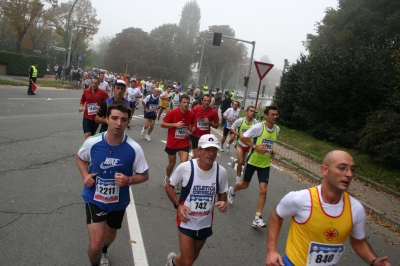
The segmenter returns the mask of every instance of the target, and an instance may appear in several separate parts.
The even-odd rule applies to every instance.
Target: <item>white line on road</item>
[[[29,98],[8,98],[8,100],[79,100],[82,98],[40,98],[33,97]]]
[[[130,203],[127,208],[126,212],[129,231],[130,235],[130,239],[135,241],[137,243],[131,243],[134,265],[137,266],[149,266],[146,253],[141,232],[137,215],[134,199],[132,193],[131,188],[129,189],[130,197]]]

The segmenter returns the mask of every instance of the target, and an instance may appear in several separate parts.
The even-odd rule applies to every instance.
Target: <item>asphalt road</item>
[[[83,138],[82,125],[82,114],[78,113],[79,102],[81,91],[53,89],[39,89],[36,96],[26,96],[26,88],[0,86],[1,97],[0,102],[0,242],[1,265],[89,265],[87,254],[88,236],[85,221],[85,211],[81,195],[83,183],[75,163],[74,155],[82,143]],[[126,132],[143,147],[150,170],[150,181],[132,188],[142,238],[149,266],[164,265],[168,252],[179,250],[175,220],[175,211],[168,199],[162,186],[167,158],[164,150],[166,135],[166,130],[156,126],[151,142],[147,142],[140,134],[143,122],[141,118],[142,108],[136,111],[137,118],[131,123],[132,129]],[[228,206],[228,213],[222,214],[216,211],[213,229],[214,235],[208,239],[195,265],[264,265],[266,238],[266,229],[252,229],[251,224],[254,216],[258,191],[257,182],[252,182],[247,190],[238,192],[233,205]],[[266,221],[274,207],[285,193],[312,186],[284,169],[272,167],[267,202],[263,214]],[[388,255],[393,265],[400,265],[400,257],[398,245],[399,239],[388,230],[368,221],[366,231],[370,243],[379,255]],[[115,241],[109,249],[111,265],[133,265],[134,260],[132,250],[141,243],[131,243],[131,239],[137,242],[140,238],[132,239],[132,224],[125,219],[123,225]],[[340,265],[364,265],[347,242],[346,249]],[[217,161],[228,170],[230,186],[235,182],[235,173],[228,163],[230,155],[227,151],[219,153]],[[279,250],[283,252],[289,221],[285,221],[279,241]]]

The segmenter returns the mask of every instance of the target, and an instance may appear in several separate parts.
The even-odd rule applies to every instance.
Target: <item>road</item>
[[[81,91],[55,89],[39,89],[36,96],[26,96],[26,88],[0,86],[1,97],[0,112],[0,244],[1,264],[6,266],[35,265],[89,265],[87,254],[88,236],[85,221],[85,210],[81,196],[83,183],[75,163],[74,155],[82,143],[82,114],[78,113],[79,102]],[[166,130],[157,126],[149,143],[139,134],[143,123],[142,109],[138,109],[132,122],[132,129],[126,132],[143,147],[150,170],[150,180],[143,184],[132,187],[134,202],[128,213],[129,222],[125,219],[122,228],[118,233],[117,239],[109,249],[111,265],[133,265],[134,259],[137,265],[164,265],[167,254],[172,251],[178,252],[177,230],[175,224],[175,211],[168,199],[162,186],[167,158],[164,150],[166,135]],[[206,243],[195,265],[264,265],[266,238],[266,229],[252,229],[251,224],[254,216],[258,191],[257,182],[252,182],[247,190],[238,192],[233,205],[229,206],[226,214],[215,212],[214,234]],[[278,167],[272,167],[267,202],[263,214],[266,221],[274,206],[286,192],[312,186],[301,179]],[[398,245],[392,245],[400,241],[393,233],[368,220],[366,231],[370,243],[379,255],[388,255],[394,265],[400,265],[400,257]],[[235,182],[235,173],[228,163],[231,155],[227,152],[220,152],[217,161],[228,170],[230,186]],[[340,265],[363,265],[347,242],[345,253]],[[283,252],[289,221],[285,221],[279,243],[279,250]],[[141,244],[144,249],[140,252]]]

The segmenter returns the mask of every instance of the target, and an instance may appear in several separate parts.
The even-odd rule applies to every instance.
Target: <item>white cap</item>
[[[126,84],[124,80],[117,80],[115,84],[116,85],[122,85],[126,86]]]
[[[220,147],[220,145],[218,139],[212,134],[206,134],[201,136],[198,142],[198,146],[202,148],[214,147],[219,149]]]

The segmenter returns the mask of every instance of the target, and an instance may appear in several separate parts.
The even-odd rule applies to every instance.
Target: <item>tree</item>
[[[94,52],[95,54],[93,65],[98,67],[100,68],[104,68],[105,64],[107,51],[109,49],[109,45],[112,39],[112,37],[110,36],[104,36],[106,37],[101,37],[98,44],[97,43],[96,48]]]
[[[155,74],[159,73],[160,61],[160,52],[156,41],[153,39],[145,32],[141,29],[132,27],[123,30],[122,32],[117,34],[110,42],[106,57],[105,68],[114,72],[125,72],[126,67],[129,66],[129,73],[137,74],[143,77],[148,76],[156,77]]]
[[[13,38],[13,34],[11,28],[8,17],[5,15],[5,11],[3,7],[6,6],[7,0],[0,0],[0,50],[15,51],[15,42]]]
[[[193,44],[198,33],[200,28],[200,24],[201,14],[200,8],[196,1],[197,0],[192,0],[188,2],[187,2],[182,9],[181,18],[179,23],[179,27],[183,29],[187,37],[185,45],[186,48],[192,49]]]

